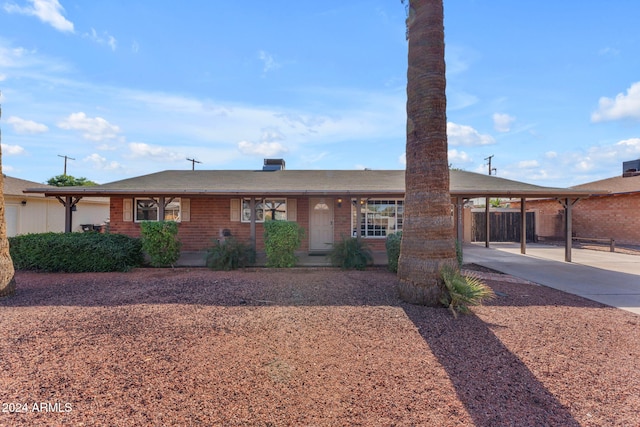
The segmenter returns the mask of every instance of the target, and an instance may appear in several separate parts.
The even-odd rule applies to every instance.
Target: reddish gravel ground
[[[412,306],[398,301],[394,275],[382,269],[347,272],[331,269],[254,270],[216,273],[205,269],[141,269],[126,273],[69,274],[16,273],[18,289],[14,296],[0,300],[0,322],[4,333],[0,345],[0,426],[197,426],[640,426],[640,316],[502,275],[485,275],[487,283],[500,295],[495,300],[456,320],[447,309]]]

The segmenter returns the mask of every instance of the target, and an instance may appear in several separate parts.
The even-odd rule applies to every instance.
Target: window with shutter
[[[241,218],[240,205],[241,207],[241,200],[239,199],[231,199],[230,202],[230,221],[237,222],[239,222]]]
[[[133,200],[131,199],[123,199],[123,222],[129,222],[133,221]]]

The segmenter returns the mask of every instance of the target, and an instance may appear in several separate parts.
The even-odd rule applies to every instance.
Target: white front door
[[[333,198],[310,198],[310,220],[309,241],[310,251],[327,251],[331,250],[333,242]]]

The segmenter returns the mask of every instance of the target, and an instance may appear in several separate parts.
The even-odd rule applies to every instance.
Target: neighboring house
[[[640,245],[640,174],[625,174],[628,176],[620,176],[570,187],[575,190],[586,191],[600,194],[582,198],[573,206],[573,236],[587,238],[614,239],[617,244]],[[559,238],[563,236],[564,211],[561,205],[554,200],[537,200],[527,202],[528,208],[537,211],[538,235],[542,237]]]
[[[28,193],[38,193],[58,197],[67,201],[88,196],[110,197],[110,231],[135,236],[140,236],[140,222],[163,219],[180,221],[179,236],[184,251],[201,251],[210,247],[214,241],[229,234],[243,241],[251,241],[259,251],[264,249],[263,222],[269,219],[283,219],[299,222],[307,232],[301,250],[311,252],[327,252],[333,243],[345,236],[361,236],[374,251],[385,251],[385,236],[403,229],[405,170],[284,170],[284,161],[280,159],[266,159],[263,170],[169,170],[92,187],[29,188]],[[463,239],[462,208],[465,200],[476,197],[585,197],[590,194],[576,190],[542,187],[485,175],[462,171],[451,171],[452,215],[458,218],[456,231],[459,239]]]
[[[55,198],[49,198],[41,194],[26,194],[22,192],[28,188],[38,186],[43,187],[41,184],[4,175],[4,187],[5,217],[7,225],[7,236],[11,237],[22,234],[49,232],[65,232],[65,207]],[[81,224],[102,225],[109,219],[109,199],[92,197],[78,202],[72,216],[72,231],[82,231]],[[55,189],[59,187],[45,186],[44,188]]]

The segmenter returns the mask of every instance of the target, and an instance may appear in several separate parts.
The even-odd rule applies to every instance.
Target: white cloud
[[[593,113],[591,117],[592,122],[598,122],[623,119],[628,118],[640,120],[640,82],[636,82],[629,87],[626,94],[620,93],[613,99],[605,97],[601,97],[599,101],[599,109]]]
[[[11,116],[6,120],[7,124],[12,125],[15,132],[20,133],[27,134],[31,134],[47,132],[48,128],[46,125],[35,122],[36,121],[26,120],[15,116]]]
[[[284,135],[278,130],[276,129],[263,129],[262,132],[261,139],[263,142],[266,141],[274,142],[275,141],[281,141],[285,139]]]
[[[502,113],[494,113],[493,116],[494,127],[496,131],[501,132],[509,132],[511,124],[515,121],[515,117]]]
[[[485,134],[481,134],[476,130],[469,126],[456,124],[452,122],[447,122],[447,131],[448,141],[450,145],[459,146],[459,145],[466,146],[477,146],[494,144],[495,140],[492,136]]]
[[[18,155],[24,153],[24,148],[20,146],[16,145],[12,145],[4,144],[5,143],[1,144],[2,152],[3,154],[10,155]]]
[[[401,165],[406,166],[406,152],[399,156],[398,161]]]
[[[632,157],[640,156],[640,138],[633,138],[621,141],[615,144],[614,148],[615,150],[615,154],[621,158]]]
[[[529,169],[538,168],[540,165],[538,161],[536,160],[526,160],[518,162],[517,167],[520,169]]]
[[[27,0],[32,6],[19,7],[21,6],[11,3],[6,3],[4,6],[5,11],[9,13],[16,13],[31,16],[35,16],[41,20],[41,21],[50,25],[56,29],[63,32],[74,32],[74,24],[68,20],[63,15],[64,9],[60,4],[58,0]]]
[[[470,156],[465,152],[463,151],[459,151],[455,149],[452,149],[448,151],[448,159],[450,163],[467,163],[471,161],[472,160]]]
[[[272,55],[265,51],[261,50],[258,54],[258,58],[263,62],[263,72],[266,73],[273,70],[279,69],[281,66],[274,58]]]
[[[70,130],[74,130],[83,131],[82,135],[85,139],[98,142],[110,139],[114,139],[120,131],[119,127],[111,124],[102,117],[88,118],[84,112],[79,112],[77,113],[72,113],[69,117],[58,123],[58,126],[63,129]]]
[[[86,38],[98,44],[103,45],[108,45],[114,52],[117,47],[117,41],[114,36],[109,35],[106,31],[99,35],[95,29],[91,28],[91,33],[83,33],[83,38]]]
[[[0,82],[5,81],[7,77],[7,75],[5,74],[1,74],[0,72]]]
[[[607,47],[606,47],[599,50],[598,53],[600,55],[618,56],[620,54],[620,50],[615,48]]]
[[[281,144],[277,142],[268,142],[254,143],[246,141],[242,141],[238,143],[238,148],[243,154],[250,155],[258,155],[266,157],[277,156],[288,151],[288,149]]]
[[[151,145],[145,143],[133,142],[128,144],[130,151],[128,158],[137,159],[141,158],[154,160],[155,161],[175,161],[182,160],[184,156],[172,151],[171,151],[164,147]]]
[[[92,163],[94,169],[110,171],[118,170],[122,170],[123,166],[117,162],[113,161],[109,161],[103,157],[98,154],[94,153],[84,159],[84,161]]]
[[[569,181],[560,185],[565,186],[580,184],[592,180],[594,176],[615,176],[622,168],[622,162],[633,159],[640,158],[640,138],[630,138],[613,144],[598,146],[593,146],[581,151],[571,151],[560,153],[553,151],[545,153],[543,163],[534,175],[527,171],[521,172],[514,179],[544,179],[539,176],[541,170],[547,171],[547,179],[559,179],[564,175],[569,175]]]

